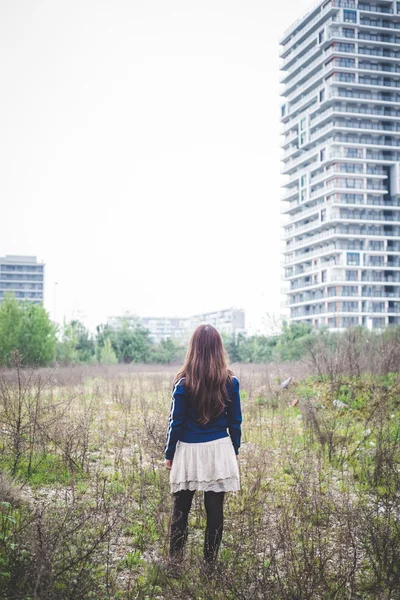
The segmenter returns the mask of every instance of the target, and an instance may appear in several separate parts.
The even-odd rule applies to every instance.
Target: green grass
[[[10,474],[14,474],[15,478],[20,481],[27,482],[33,487],[51,486],[57,484],[64,485],[68,485],[73,481],[85,479],[85,475],[80,468],[71,470],[62,460],[60,456],[53,454],[43,454],[37,453],[32,456],[31,462],[25,455],[18,460],[15,470],[14,467],[14,462],[11,457],[0,457],[0,469]]]

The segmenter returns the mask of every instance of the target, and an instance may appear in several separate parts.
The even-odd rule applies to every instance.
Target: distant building
[[[4,296],[7,292],[13,294],[17,300],[27,300],[39,304],[43,303],[44,293],[44,263],[38,263],[35,256],[20,256],[8,255],[4,257],[0,257],[0,302],[4,301]]]
[[[141,325],[150,331],[150,336],[154,342],[158,343],[162,340],[170,339],[171,338],[181,342],[185,338],[187,329],[187,319],[176,317],[144,317],[140,319]]]
[[[244,310],[235,308],[228,309],[196,315],[189,318],[188,328],[191,334],[199,324],[206,323],[214,326],[220,333],[230,334],[245,333],[245,314]]]
[[[243,333],[245,330],[245,313],[242,309],[231,308],[225,310],[217,311],[189,317],[138,317],[129,315],[118,317],[110,317],[107,322],[108,326],[119,330],[124,324],[130,328],[134,328],[140,325],[150,331],[150,337],[155,343],[159,343],[163,340],[172,339],[182,342],[187,342],[193,332],[198,325],[202,323],[207,323],[214,326],[221,333],[232,334]]]
[[[136,315],[125,314],[127,315],[109,317],[107,320],[107,326],[113,329],[118,330],[124,326],[130,329],[134,329],[140,324],[140,320]]]

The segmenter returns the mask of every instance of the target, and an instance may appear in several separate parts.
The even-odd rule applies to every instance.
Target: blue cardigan
[[[175,452],[176,445],[178,440],[189,443],[206,442],[230,436],[236,455],[240,446],[242,417],[240,399],[239,382],[237,378],[233,377],[231,386],[227,385],[227,389],[230,400],[225,406],[225,410],[218,416],[205,425],[198,422],[199,413],[190,401],[184,385],[185,378],[180,379],[173,388],[170,412],[167,431],[166,442],[164,449],[165,459],[172,460]]]

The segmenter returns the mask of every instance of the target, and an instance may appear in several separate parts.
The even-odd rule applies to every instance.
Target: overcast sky
[[[283,0],[273,5],[267,0],[0,0],[0,140],[2,223],[0,254],[33,254],[46,263],[45,305],[54,318],[80,317],[91,327],[110,316],[128,311],[141,315],[188,315],[235,305],[248,309],[250,320],[264,312],[280,313],[280,258],[279,45],[280,34],[309,8],[313,0]]]

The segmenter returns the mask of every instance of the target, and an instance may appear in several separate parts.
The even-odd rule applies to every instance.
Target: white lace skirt
[[[220,491],[232,492],[240,490],[240,480],[238,463],[231,438],[227,436],[213,441],[194,443],[189,443],[178,441],[177,443],[170,473],[170,484],[171,494],[183,489],[221,492]]]

